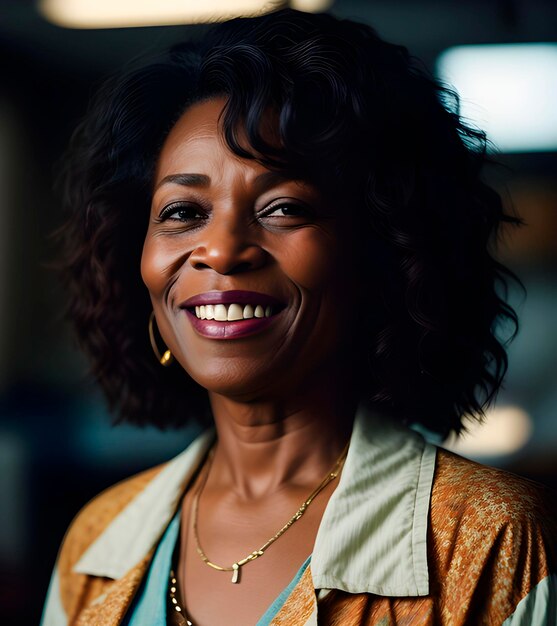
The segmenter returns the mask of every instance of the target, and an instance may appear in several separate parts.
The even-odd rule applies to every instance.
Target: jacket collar
[[[76,573],[119,579],[123,576],[149,552],[158,541],[175,513],[184,489],[204,457],[214,438],[214,433],[210,431],[201,435],[183,452],[166,464],[163,468],[148,484],[114,519],[85,552],[73,568]]]
[[[311,571],[315,588],[338,589],[351,593],[372,593],[384,596],[406,596],[427,595],[429,590],[426,551],[426,536],[430,495],[435,463],[435,447],[428,444],[416,432],[393,425],[388,419],[360,407],[356,416],[348,453],[339,483],[327,506],[318,531],[311,562]],[[169,462],[130,504],[122,510],[83,555],[74,568],[75,572],[118,579],[143,559],[158,541],[175,512],[185,487],[206,454],[214,438],[214,432],[210,431],[200,436],[182,453]]]

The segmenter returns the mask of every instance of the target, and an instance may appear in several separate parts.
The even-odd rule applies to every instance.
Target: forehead
[[[226,164],[246,167],[257,172],[267,170],[264,166],[253,159],[246,160],[233,153],[224,138],[223,127],[221,117],[227,101],[225,97],[217,97],[192,105],[183,113],[171,130],[164,143],[158,159],[155,175],[155,183],[167,175],[182,171],[185,166],[200,171],[210,167],[220,169]],[[278,128],[276,116],[270,113],[262,118],[262,134],[265,140],[275,143],[274,138]],[[239,141],[252,153],[248,140],[243,141],[244,132],[241,126],[238,130]]]
[[[225,103],[225,99],[215,99],[204,102],[194,104],[183,113],[171,130],[164,143],[158,159],[156,177],[157,179],[163,177],[185,160],[196,160],[199,152],[206,154],[208,148],[212,153],[214,148],[225,148],[224,141],[219,126],[219,119]]]
[[[196,103],[187,108],[171,130],[167,139],[166,143],[169,143],[197,138],[205,138],[212,137],[219,134],[219,119],[226,103],[225,98],[217,98]]]

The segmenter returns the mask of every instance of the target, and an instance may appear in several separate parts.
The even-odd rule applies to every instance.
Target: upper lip
[[[257,292],[241,290],[230,290],[228,291],[211,291],[195,295],[182,302],[179,306],[181,308],[191,308],[211,304],[246,304],[267,306],[268,305],[278,308],[285,306],[282,302],[273,296]]]

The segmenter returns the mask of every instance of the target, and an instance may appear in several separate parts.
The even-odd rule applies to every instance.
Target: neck
[[[218,442],[211,473],[213,482],[233,491],[241,498],[248,500],[257,499],[278,491],[286,485],[297,485],[311,490],[335,464],[350,436],[356,405],[353,394],[336,378],[303,390],[299,397],[294,396],[288,399],[242,402],[212,393],[210,397],[217,433]]]

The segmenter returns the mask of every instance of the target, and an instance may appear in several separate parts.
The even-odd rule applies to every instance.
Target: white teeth
[[[254,307],[252,304],[243,305],[234,303],[229,305],[220,304],[195,306],[195,315],[200,319],[204,319],[222,321],[236,321],[245,319],[271,317],[273,313],[273,308],[269,305],[264,308],[261,304]]]
[[[243,311],[242,307],[238,304],[231,304],[228,310],[227,321],[234,321],[243,319]]]
[[[217,304],[214,308],[214,319],[218,321],[227,321],[227,310],[225,305],[221,304]]]
[[[252,306],[248,304],[247,306],[246,304],[243,310],[243,318],[246,319],[250,319],[254,317],[254,310]]]

